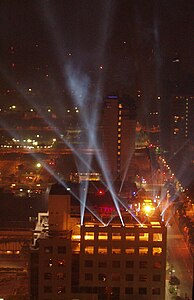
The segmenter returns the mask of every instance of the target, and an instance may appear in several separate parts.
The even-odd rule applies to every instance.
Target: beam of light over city
[[[136,216],[134,213],[133,215],[133,213],[127,206],[123,201],[116,196],[115,196],[117,200],[125,209],[137,222],[137,224],[138,222],[141,226],[142,224]]]
[[[80,197],[79,197],[73,193],[73,194],[80,203],[81,205],[81,223],[83,223],[85,207],[86,208],[94,215],[94,217],[98,220],[104,225],[104,224],[99,216],[90,208],[86,205],[86,200],[87,192],[86,194],[85,190],[87,190],[88,183],[87,183],[85,188],[81,190],[84,192],[82,192],[80,193]],[[56,174],[52,168],[47,165],[44,161],[38,154],[34,153],[29,149],[27,149],[28,153],[38,162],[40,163],[43,168],[47,170],[47,172],[55,178],[57,182],[58,182],[64,186],[66,189],[67,187],[63,180]],[[18,139],[21,138],[17,135],[14,135],[14,138]],[[72,192],[70,189],[70,193],[72,194]],[[4,123],[5,127],[7,126]],[[85,164],[85,161],[84,162]]]
[[[134,153],[131,153],[130,156],[129,156],[125,166],[125,170],[124,171],[123,176],[120,187],[119,192],[121,192],[123,187],[123,185],[125,181],[126,177],[130,164],[132,157]]]

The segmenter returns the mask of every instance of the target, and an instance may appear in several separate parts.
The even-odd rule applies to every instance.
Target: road
[[[186,243],[183,236],[180,231],[176,222],[174,218],[172,218],[171,221],[172,226],[168,226],[167,233],[167,279],[166,288],[167,286],[166,300],[170,300],[172,297],[168,291],[169,271],[168,269],[172,267],[175,271],[174,275],[180,279],[180,285],[178,289],[178,295],[185,299],[186,294],[190,300],[192,299],[193,272],[193,259],[189,251]]]

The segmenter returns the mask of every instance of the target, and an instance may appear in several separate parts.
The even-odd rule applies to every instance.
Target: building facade
[[[165,299],[166,250],[166,228],[156,213],[149,216],[143,214],[143,205],[140,213],[135,212],[135,218],[133,217],[132,208],[130,213],[120,207],[120,211],[125,225],[122,225],[114,208],[107,200],[109,196],[101,194],[98,199],[90,190],[84,218],[84,224],[80,226],[80,208],[75,198],[76,192],[70,195],[69,188],[56,186],[50,189],[48,227],[39,228],[39,233],[31,250],[30,269],[30,300],[55,300],[59,299],[78,300],[90,299],[95,300],[104,300],[108,299],[121,300],[133,299],[160,300]],[[91,202],[95,196],[95,207]]]
[[[134,177],[133,166],[133,156],[135,149],[135,140],[136,116],[135,118],[136,111],[134,101],[125,97],[121,98],[117,96],[113,95],[114,96],[108,96],[105,100],[105,104],[102,121],[102,137],[104,157],[106,166],[113,178],[113,182],[117,178],[129,180]]]
[[[188,143],[189,140],[192,143],[194,143],[194,133],[193,135],[194,129],[194,96],[182,95],[177,95],[172,97],[172,108],[171,129],[171,147],[172,151],[176,151],[180,149],[180,148]]]

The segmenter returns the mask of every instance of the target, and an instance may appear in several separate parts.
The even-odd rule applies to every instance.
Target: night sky
[[[68,78],[75,75],[81,85],[87,78],[87,85],[93,93],[100,87],[100,92],[103,96],[108,93],[128,94],[135,97],[139,89],[146,102],[162,93],[163,88],[161,82],[162,75],[165,68],[165,62],[178,57],[180,61],[179,71],[184,81],[192,81],[194,74],[194,44],[193,40],[194,24],[193,20],[194,2],[189,0],[152,0],[119,0],[115,1],[101,0],[59,0],[55,1],[27,0],[1,0],[0,5],[0,90],[1,104],[7,104],[22,103],[29,100],[43,105],[53,104],[57,106],[69,104],[72,97],[76,92],[68,82]]]

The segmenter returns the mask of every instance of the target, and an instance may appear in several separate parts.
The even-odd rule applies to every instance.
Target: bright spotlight
[[[40,168],[42,166],[41,163],[37,163],[36,166],[38,168]]]
[[[154,207],[152,205],[148,204],[147,204],[143,206],[143,209],[146,214],[147,215],[148,215],[154,211]]]

